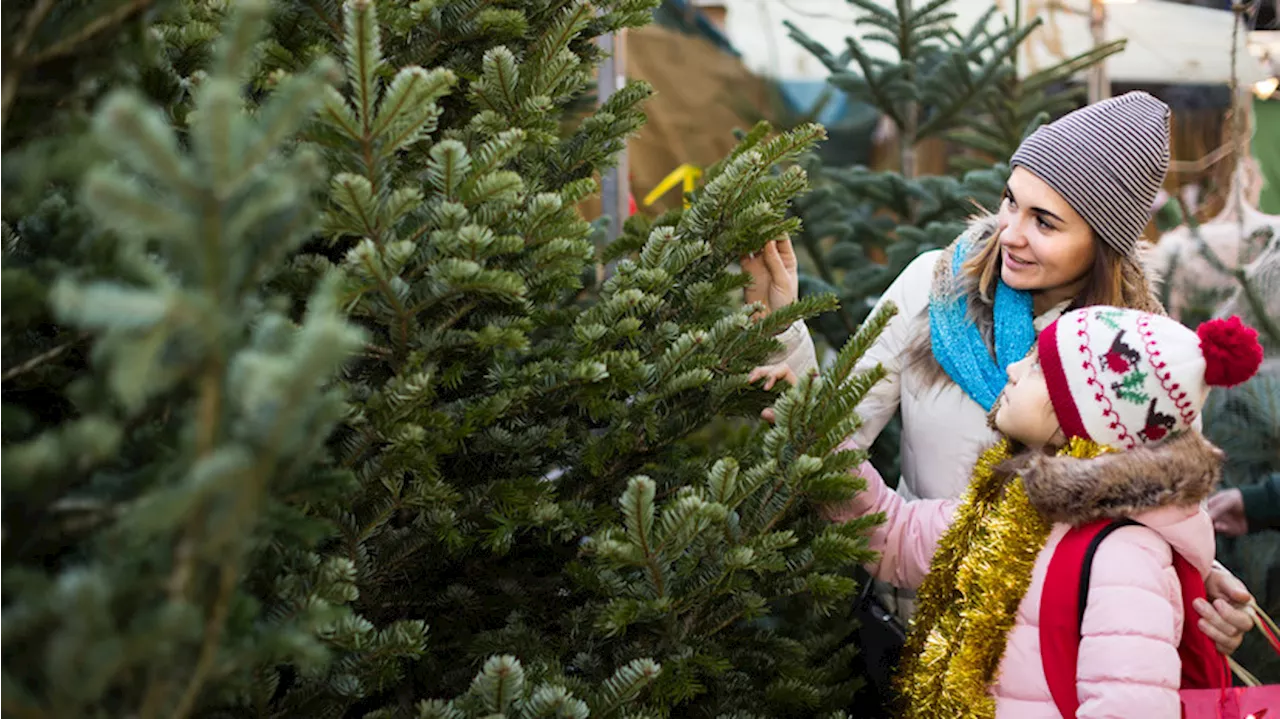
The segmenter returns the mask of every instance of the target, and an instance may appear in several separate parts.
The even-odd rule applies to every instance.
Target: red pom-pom
[[[1226,319],[1214,319],[1201,324],[1197,330],[1202,352],[1206,362],[1205,381],[1211,386],[1231,387],[1245,382],[1255,374],[1263,361],[1263,351],[1258,341],[1258,332],[1244,324],[1237,315]]]

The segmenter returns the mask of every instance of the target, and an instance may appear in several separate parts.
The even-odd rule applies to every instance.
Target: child
[[[868,490],[831,513],[834,520],[883,511],[887,519],[871,536],[880,560],[867,568],[880,579],[905,588],[922,588],[899,675],[905,717],[1040,717],[1179,717],[1180,647],[1186,614],[1177,566],[1201,585],[1214,559],[1214,530],[1202,503],[1217,482],[1222,454],[1191,428],[1212,386],[1229,386],[1248,380],[1262,361],[1256,333],[1235,319],[1207,321],[1196,333],[1165,317],[1112,307],[1091,307],[1067,313],[1040,333],[1031,355],[1008,368],[1009,381],[993,413],[993,423],[1008,438],[981,455],[964,499],[906,501],[887,488],[869,464],[862,467]],[[1049,573],[1051,558],[1074,527],[1111,519],[1137,522],[1104,535],[1077,585],[1084,600],[1083,620],[1070,616],[1079,646],[1072,673],[1067,666],[1066,690],[1046,674],[1046,660],[1057,661],[1040,625],[1052,604],[1076,600],[1074,590],[1044,592],[1046,581],[1068,588]]]

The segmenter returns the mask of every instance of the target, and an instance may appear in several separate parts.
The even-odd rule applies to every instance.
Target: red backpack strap
[[[1087,603],[1092,561],[1100,542],[1116,529],[1139,524],[1130,519],[1100,520],[1070,529],[1058,545],[1048,566],[1041,600],[1039,630],[1042,661],[1051,695],[1062,717],[1075,717],[1079,706],[1076,684],[1076,675],[1083,618]],[[1213,642],[1199,627],[1193,616],[1193,601],[1206,596],[1204,581],[1195,567],[1180,554],[1173,551],[1173,566],[1180,582],[1185,616],[1182,637],[1178,648],[1182,666],[1181,687],[1185,689],[1230,687],[1230,675],[1225,657],[1219,654]]]
[[[1104,519],[1069,529],[1057,546],[1048,566],[1041,600],[1039,633],[1042,662],[1051,696],[1063,717],[1075,717],[1079,704],[1076,688],[1076,675],[1081,634],[1080,628],[1086,603],[1093,555],[1101,541],[1113,531],[1133,522],[1126,520],[1108,520]]]

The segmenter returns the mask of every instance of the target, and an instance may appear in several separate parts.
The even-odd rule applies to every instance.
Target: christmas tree
[[[83,108],[30,108],[5,145],[18,159],[50,155],[60,138],[83,142],[52,175],[12,178],[19,202],[5,205],[5,512],[4,713],[49,716],[328,716],[407,717],[838,716],[861,686],[850,641],[854,567],[868,558],[863,522],[829,525],[813,506],[853,496],[861,453],[837,449],[859,422],[852,409],[880,374],[852,370],[890,315],[871,317],[826,372],[780,394],[750,387],[745,375],[779,347],[773,336],[793,322],[835,308],[833,298],[813,296],[759,320],[738,298],[747,278],[727,269],[738,256],[801,226],[788,205],[808,184],[795,159],[823,135],[812,125],[774,136],[761,126],[707,175],[686,209],[630,221],[611,245],[574,210],[641,122],[646,86],[633,82],[596,109],[585,106],[601,56],[596,37],[648,21],[650,0],[523,2],[200,2],[189,0],[100,39],[121,52],[71,84]],[[59,21],[33,2],[26,17],[56,36]],[[776,400],[776,425],[760,426],[758,410]],[[102,97],[109,83],[135,88]]]
[[[341,552],[361,555],[358,610],[376,626],[403,616],[452,616],[461,620],[432,626],[427,654],[403,680],[411,694],[462,690],[485,655],[511,651],[535,672],[570,686],[607,681],[614,669],[650,659],[664,666],[646,695],[655,709],[723,711],[779,704],[793,711],[840,707],[856,685],[835,659],[825,686],[807,676],[820,651],[762,660],[780,639],[750,624],[809,581],[810,611],[830,611],[853,587],[830,570],[852,567],[862,550],[855,530],[821,528],[799,500],[808,493],[847,492],[849,456],[793,469],[811,442],[822,442],[817,458],[834,448],[827,433],[848,422],[835,414],[812,421],[813,435],[777,434],[769,460],[745,446],[727,461],[687,438],[720,414],[754,414],[743,375],[773,348],[772,333],[829,305],[816,298],[754,325],[733,295],[744,279],[725,270],[736,257],[795,227],[785,205],[805,184],[799,169],[773,171],[820,137],[813,126],[769,140],[757,132],[707,178],[689,210],[648,223],[637,219],[599,259],[616,267],[606,282],[594,284],[592,230],[573,210],[640,122],[639,106],[649,89],[633,82],[587,117],[563,117],[565,105],[590,87],[596,34],[643,21],[646,5],[619,3],[600,15],[583,3],[565,3],[554,12],[530,14],[525,31],[479,53],[467,45],[432,57],[437,69],[397,68],[370,7],[346,13],[347,92],[331,95],[316,136],[337,158],[326,227],[333,249],[299,259],[299,268],[323,274],[332,265],[347,276],[347,305],[375,339],[346,380],[354,410],[336,442],[339,463],[355,472],[363,491],[340,507]],[[842,531],[831,564],[785,561],[794,530],[779,526],[808,516],[805,543]],[[415,102],[399,103],[398,88],[412,84],[423,94]],[[779,423],[778,434],[811,426],[797,417]],[[602,524],[626,526],[622,535],[601,529]],[[405,106],[413,117],[383,116]],[[416,152],[394,152],[418,141]]]

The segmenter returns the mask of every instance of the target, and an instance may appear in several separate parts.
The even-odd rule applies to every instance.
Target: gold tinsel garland
[[[1010,444],[1004,439],[981,455],[975,466],[968,489],[950,529],[941,538],[928,575],[919,592],[917,608],[902,657],[898,680],[903,706],[902,717],[909,719],[994,719],[995,702],[990,692],[1019,606],[1029,586],[1037,556],[1046,543],[1051,527],[1032,505],[1019,476],[1007,481],[996,475],[996,467],[1011,458]],[[1057,454],[1083,459],[1092,458],[1110,450],[1086,440],[1074,439]]]

